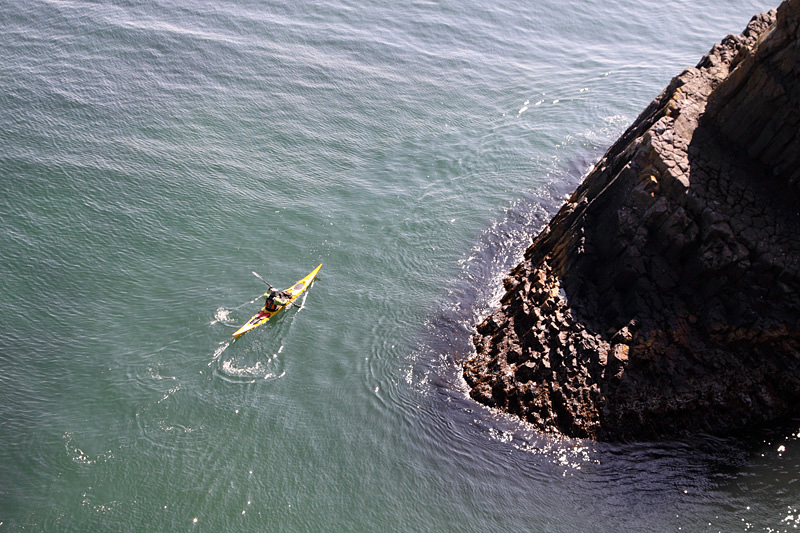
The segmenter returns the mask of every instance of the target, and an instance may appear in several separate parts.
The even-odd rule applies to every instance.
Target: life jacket
[[[289,302],[290,298],[284,292],[278,293],[274,290],[269,293],[266,299],[265,305],[265,309],[271,311],[275,311],[281,306],[285,305]]]

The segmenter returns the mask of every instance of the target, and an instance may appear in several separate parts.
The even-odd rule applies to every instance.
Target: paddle
[[[266,284],[272,289],[273,287],[272,285],[262,278],[259,274],[254,271],[252,271],[252,274],[259,278],[260,280]]]
[[[263,282],[268,285],[270,289],[274,289],[274,287],[260,276],[259,274],[254,271],[252,271],[252,275],[253,274],[257,277]],[[290,306],[288,305],[295,306],[295,304],[291,301],[290,301],[285,305]]]

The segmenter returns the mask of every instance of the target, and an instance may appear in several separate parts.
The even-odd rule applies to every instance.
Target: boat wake
[[[114,458],[112,450],[109,450],[98,453],[90,454],[84,451],[74,443],[73,434],[72,432],[67,432],[63,434],[64,445],[68,455],[73,462],[83,465],[94,465],[100,463],[104,463]]]
[[[285,371],[276,372],[270,368],[272,360],[266,363],[259,361],[251,366],[237,366],[237,362],[233,359],[222,362],[220,370],[227,377],[238,382],[254,383],[258,380],[268,380],[277,379],[285,375]]]
[[[259,380],[268,380],[277,379],[286,374],[279,357],[285,346],[281,345],[265,361],[263,355],[265,351],[268,353],[274,350],[264,350],[265,346],[260,342],[241,353],[228,358],[223,358],[223,354],[234,341],[221,341],[215,350],[212,360],[208,363],[208,367],[215,366],[215,374],[226,381],[237,383],[254,383]]]
[[[211,366],[214,362],[219,360],[222,354],[230,345],[232,341],[225,340],[219,343],[218,347],[214,351],[213,356],[211,361],[209,361],[208,366]]]

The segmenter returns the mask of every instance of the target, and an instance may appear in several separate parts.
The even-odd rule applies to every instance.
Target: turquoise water
[[[715,43],[776,3],[751,0],[607,2],[413,2],[397,5],[337,0],[322,2],[32,1],[0,3],[0,218],[0,285],[5,306],[0,321],[0,531],[783,531],[798,527],[800,434],[766,433],[756,443],[706,438],[688,442],[612,446],[543,437],[470,401],[457,364],[469,353],[471,326],[497,302],[503,276],[589,167],[675,75],[696,62]],[[323,269],[297,309],[231,343],[231,333],[257,311],[264,286],[251,271],[284,288],[323,262]]]

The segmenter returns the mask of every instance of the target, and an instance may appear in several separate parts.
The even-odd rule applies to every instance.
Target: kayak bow
[[[264,307],[246,323],[233,334],[234,337],[238,337],[251,330],[261,325],[266,322],[290,304],[304,291],[305,291],[319,271],[322,265],[321,263],[309,274],[284,291],[284,292],[290,296],[289,303],[274,310],[268,310]]]

